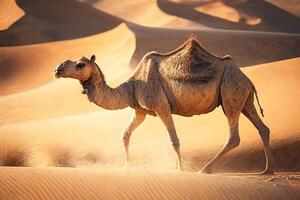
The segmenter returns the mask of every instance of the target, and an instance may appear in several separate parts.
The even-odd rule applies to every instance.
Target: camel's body
[[[155,52],[148,53],[142,60],[137,69],[128,82],[133,82],[133,90],[138,104],[144,109],[156,113],[157,106],[162,106],[164,109],[170,107],[171,113],[186,116],[198,115],[210,112],[220,105],[220,87],[225,69],[225,65],[218,65],[218,63],[214,63],[214,65],[208,66],[206,61],[202,59],[203,63],[199,65],[200,57],[199,52],[205,53],[199,45],[193,40],[169,54],[159,54]],[[211,62],[222,62],[222,59],[218,60],[214,57]],[[188,58],[194,59],[191,61],[186,59]],[[197,52],[193,54],[190,52]],[[188,60],[191,62],[187,64]]]
[[[256,93],[255,88],[251,81],[245,76],[229,57],[220,58],[209,53],[202,48],[195,39],[190,39],[177,49],[167,54],[161,54],[154,52],[146,54],[130,78],[118,87],[113,89],[106,85],[103,75],[98,67],[93,66],[94,60],[92,57],[92,62],[85,58],[80,59],[77,63],[86,63],[91,68],[81,69],[80,75],[77,68],[71,70],[72,63],[66,63],[56,69],[62,69],[63,73],[57,72],[57,76],[76,78],[80,80],[85,92],[91,101],[104,108],[109,109],[121,109],[129,106],[136,110],[131,120],[124,130],[123,135],[123,140],[126,152],[126,163],[128,158],[128,149],[130,136],[134,129],[143,122],[147,114],[159,116],[165,125],[169,133],[172,144],[178,156],[178,165],[181,169],[181,162],[180,147],[173,121],[171,114],[176,114],[184,116],[190,116],[202,114],[213,111],[217,106],[222,105],[223,110],[228,119],[230,130],[230,136],[228,141],[219,154],[202,169],[202,172],[210,172],[211,165],[224,154],[239,144],[238,121],[241,111],[252,122],[259,131],[264,143],[266,158],[266,168],[265,173],[271,173],[269,162],[270,157],[269,146],[269,130],[263,123],[257,114],[253,102],[253,98]],[[63,70],[62,67],[71,69],[69,70]]]

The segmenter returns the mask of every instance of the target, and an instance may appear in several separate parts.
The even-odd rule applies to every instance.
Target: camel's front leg
[[[135,129],[143,122],[146,116],[146,114],[135,110],[135,113],[133,114],[131,119],[124,129],[122,133],[122,141],[124,145],[125,155],[125,162],[124,167],[127,167],[127,165],[129,157],[129,142],[131,134],[134,130]]]
[[[166,127],[168,131],[170,139],[172,143],[172,145],[177,155],[177,169],[182,170],[181,154],[180,151],[180,142],[177,136],[176,131],[172,117],[171,112],[159,112],[161,113],[157,113],[160,118]]]

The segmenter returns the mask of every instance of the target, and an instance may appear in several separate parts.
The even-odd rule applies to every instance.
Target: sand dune
[[[43,197],[47,197],[47,199],[176,199],[275,199],[295,199],[300,198],[299,190],[267,182],[253,182],[237,178],[217,176],[195,175],[194,174],[170,172],[153,172],[135,171],[83,169],[34,169],[0,168],[0,187],[1,199],[9,200],[12,199],[39,199]]]
[[[0,7],[1,11],[0,18],[2,19],[0,23],[0,30],[4,30],[8,28],[11,24],[20,19],[25,13],[24,11],[17,6],[15,1],[1,1],[0,3]],[[9,12],[6,11],[10,10],[9,11]]]
[[[294,15],[299,17],[300,15],[300,2],[298,1],[288,0],[284,1],[280,0],[265,0],[268,2],[280,8],[285,10]]]
[[[196,28],[204,29],[217,28],[241,30],[272,31],[270,32],[292,32],[299,33],[299,28],[296,26],[299,25],[299,19],[296,17],[299,12],[299,3],[294,1],[289,2],[278,0],[271,0],[264,2],[260,1],[258,2],[229,0],[225,1],[156,1],[152,0],[134,1],[130,1],[120,4],[120,2],[114,0],[112,1],[85,1],[88,3],[98,9],[106,12],[118,17],[137,24],[145,26],[156,27],[181,28],[187,29]],[[127,12],[132,9],[136,12]],[[274,19],[278,23],[273,23]],[[284,22],[289,21],[289,23]]]
[[[137,24],[143,26],[153,27],[176,28],[185,28],[189,29],[194,28],[203,28],[207,29],[209,27],[203,26],[205,25],[195,23],[189,20],[172,15],[169,15],[163,12],[158,6],[155,0],[145,0],[141,1],[141,0],[128,1],[120,5],[120,1],[113,0],[111,1],[102,1],[90,2],[90,6],[91,5],[96,8],[105,12],[123,19],[129,22]],[[135,12],[129,12],[127,11],[134,9]],[[155,20],[159,18],[161,20]],[[89,1],[86,2],[89,3]]]
[[[92,7],[78,1],[66,0],[61,1],[55,0],[51,1],[41,0],[34,3],[28,0],[24,1],[16,0],[16,6],[12,9],[12,13],[8,12],[7,19],[7,24],[10,24],[8,29],[0,31],[0,46],[9,46],[22,45],[46,42],[78,38],[108,31],[114,28],[121,23],[121,20],[97,10]],[[11,21],[16,20],[15,14],[15,10],[19,10],[21,9],[26,13],[11,25]],[[7,13],[4,7],[0,7],[2,12]]]
[[[170,15],[174,15],[180,17],[211,27],[216,28],[236,30],[255,30],[275,32],[288,32],[299,33],[299,18],[286,11],[281,9],[266,1],[235,1],[233,0],[217,2],[210,1],[204,2],[195,1],[189,4],[184,1],[178,1],[180,2],[158,0],[157,3],[159,8],[164,12]],[[225,16],[229,9],[235,11],[239,18],[236,22],[232,22],[228,16]],[[259,19],[259,23],[249,23],[250,19],[255,17]],[[272,23],[274,19],[277,23]],[[285,22],[289,20],[289,24]],[[233,15],[231,12],[231,18]]]
[[[13,148],[13,138],[20,139],[32,154],[28,168],[0,167],[0,199],[196,199],[300,199],[299,181],[300,159],[299,95],[300,54],[299,3],[294,1],[271,0],[265,1],[196,1],[192,0],[176,1],[147,0],[137,1],[57,0],[24,1],[5,0],[0,3],[0,136],[9,136],[12,144],[6,144],[6,149]],[[191,34],[197,35],[202,45],[209,51],[220,56],[230,54],[256,86],[261,103],[265,111],[264,122],[271,128],[271,150],[275,159],[274,167],[277,175],[269,176],[257,176],[257,174],[232,174],[200,175],[195,173],[218,152],[228,137],[228,128],[226,119],[220,107],[213,112],[202,116],[187,117],[173,116],[181,144],[184,169],[189,172],[175,172],[175,154],[172,148],[165,128],[158,118],[150,117],[133,133],[130,148],[131,158],[128,170],[121,170],[123,163],[123,152],[120,135],[132,112],[130,108],[117,111],[107,111],[90,103],[81,92],[82,88],[76,80],[54,79],[52,73],[55,66],[66,59],[74,59],[95,54],[97,63],[105,75],[108,83],[113,87],[125,81],[145,53],[150,51],[167,52],[172,50],[182,43]],[[214,172],[260,172],[265,164],[261,141],[255,127],[242,115],[239,126],[241,139],[241,145],[223,157],[214,168]],[[49,168],[49,166],[66,166],[79,168]]]

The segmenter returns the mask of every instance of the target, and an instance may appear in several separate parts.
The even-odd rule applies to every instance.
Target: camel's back
[[[182,46],[170,53],[166,54],[161,54],[161,60],[159,64],[160,71],[167,77],[171,79],[177,80],[196,81],[205,81],[213,77],[216,69],[214,65],[217,61],[218,62],[222,59],[208,52],[200,46],[200,45],[195,39],[191,39],[186,41]]]
[[[155,71],[159,68],[159,71],[164,77],[180,81],[205,81],[214,76],[216,68],[215,64],[223,60],[223,59],[208,52],[203,48],[200,45],[195,39],[191,38],[181,45],[181,46],[169,53],[163,54],[155,52],[148,52],[142,59],[133,74],[132,78],[136,78],[142,76],[147,76],[149,71]]]

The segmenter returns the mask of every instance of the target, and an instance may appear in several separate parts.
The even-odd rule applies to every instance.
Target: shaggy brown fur
[[[173,147],[177,154],[178,162],[178,168],[182,168],[181,162],[180,145],[173,122],[172,114],[187,116],[199,115],[213,111],[217,106],[221,105],[228,120],[230,131],[230,135],[228,140],[224,147],[207,165],[202,168],[201,172],[211,173],[211,166],[227,152],[239,145],[240,140],[238,129],[239,114],[243,113],[254,125],[258,130],[262,138],[264,146],[266,159],[266,168],[263,173],[272,173],[269,146],[269,128],[260,120],[253,103],[253,98],[256,93],[255,87],[249,79],[242,73],[229,56],[221,58],[208,52],[201,47],[195,38],[191,38],[178,48],[170,53],[164,54],[160,54],[156,52],[150,52],[145,55],[132,75],[128,80],[116,88],[112,88],[107,85],[101,71],[95,62],[95,55],[90,59],[82,58],[75,62],[67,60],[55,69],[55,75],[58,77],[66,77],[78,79],[82,85],[84,90],[83,93],[88,95],[90,101],[106,109],[121,109],[129,106],[136,110],[122,134],[125,151],[125,163],[127,163],[129,155],[128,150],[129,142],[131,134],[144,120],[147,114],[158,116],[167,128]]]

